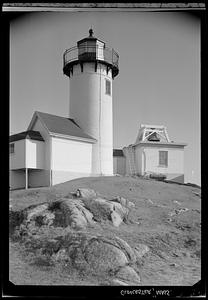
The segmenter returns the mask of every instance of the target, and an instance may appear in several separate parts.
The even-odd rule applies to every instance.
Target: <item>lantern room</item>
[[[104,53],[103,51],[105,47],[105,43],[103,41],[99,40],[93,36],[93,31],[91,28],[89,31],[89,36],[77,42],[78,52],[78,59],[83,61],[96,60],[96,59],[100,60],[104,60]]]
[[[112,71],[112,78],[118,75],[119,71],[118,64],[119,57],[115,50],[108,48],[104,42],[94,37],[93,29],[89,29],[89,36],[78,41],[76,46],[66,50],[64,53],[64,65],[63,70],[64,74],[70,77],[73,75],[73,66],[76,64],[80,64],[82,71],[84,63],[93,62],[95,63],[95,71],[96,73],[98,63],[102,63],[106,66],[107,72],[111,69]]]

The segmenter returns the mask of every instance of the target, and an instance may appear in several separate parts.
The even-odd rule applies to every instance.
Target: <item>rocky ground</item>
[[[201,230],[201,191],[199,187],[181,185],[156,181],[148,179],[114,176],[116,177],[106,177],[84,178],[75,180],[49,188],[44,188],[14,191],[10,192],[10,281],[18,285],[100,285],[175,286],[179,285],[190,286],[200,280],[201,248],[200,242]]]

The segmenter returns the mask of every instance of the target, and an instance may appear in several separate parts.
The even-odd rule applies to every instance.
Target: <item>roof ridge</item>
[[[81,127],[77,124],[75,120],[71,118],[66,118],[68,119],[81,129]]]
[[[39,111],[35,111],[35,113],[37,113],[49,115],[56,117],[67,119],[71,119],[70,118],[62,116],[61,116],[54,114],[43,112]]]

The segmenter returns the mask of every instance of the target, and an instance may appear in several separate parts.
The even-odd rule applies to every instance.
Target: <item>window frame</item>
[[[111,96],[111,81],[109,79],[105,79],[105,94],[109,96]]]
[[[167,169],[168,165],[168,151],[166,150],[159,150],[159,167],[166,167]],[[165,153],[165,158],[164,156]]]

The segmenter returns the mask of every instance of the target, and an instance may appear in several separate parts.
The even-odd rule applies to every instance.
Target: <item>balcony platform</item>
[[[94,62],[96,67],[98,63],[101,63],[107,66],[107,68],[111,69],[113,78],[118,75],[119,71],[118,64],[119,57],[115,50],[106,47],[94,46],[90,45],[92,46],[77,47],[73,47],[65,51],[63,56],[64,60],[63,65],[64,65],[63,70],[64,74],[70,77],[74,65],[79,64],[80,64],[82,67],[84,63],[89,62]]]

